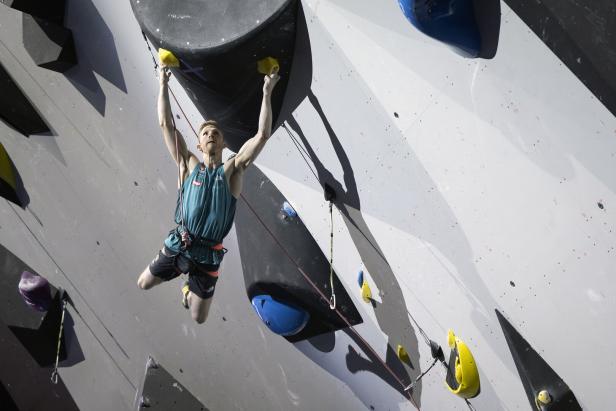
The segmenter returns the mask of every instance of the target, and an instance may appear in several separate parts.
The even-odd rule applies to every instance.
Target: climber
[[[182,303],[197,323],[203,323],[207,318],[218,276],[218,269],[226,251],[222,245],[223,238],[228,234],[233,223],[237,199],[241,194],[244,170],[254,161],[270,137],[272,125],[271,95],[279,79],[277,68],[264,77],[263,94],[257,133],[244,144],[237,153],[223,162],[222,153],[226,146],[223,133],[215,120],[204,121],[199,128],[197,149],[202,152],[203,162],[187,148],[184,137],[175,128],[169,100],[168,80],[171,74],[168,68],[162,67],[160,71],[160,91],[158,101],[158,115],[166,146],[179,168],[178,176],[179,184],[175,221],[178,225],[165,240],[163,247],[138,278],[138,287],[148,289],[183,274],[188,274],[188,281],[182,285]]]

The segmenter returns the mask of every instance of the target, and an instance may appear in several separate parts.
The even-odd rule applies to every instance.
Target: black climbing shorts
[[[202,299],[207,299],[213,296],[218,278],[218,265],[198,264],[188,258],[180,253],[175,253],[165,246],[164,251],[159,251],[158,254],[150,264],[149,267],[151,274],[165,281],[171,280],[177,277],[181,274],[188,274],[188,282],[190,291]]]

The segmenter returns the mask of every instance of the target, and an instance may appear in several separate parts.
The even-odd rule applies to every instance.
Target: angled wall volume
[[[5,393],[0,392],[0,409],[10,411],[13,404],[16,410],[49,410],[80,411],[61,377],[58,378],[58,384],[53,384],[50,379],[51,368],[39,366],[1,319],[0,321],[0,364],[0,381],[5,388]],[[3,398],[3,396],[10,396],[10,398]]]
[[[236,217],[236,228],[244,277],[248,296],[250,300],[259,295],[270,295],[279,301],[291,304],[309,313],[309,320],[301,332],[284,338],[292,342],[303,340],[324,333],[346,328],[347,324],[334,310],[329,309],[329,302],[323,299],[315,286],[328,298],[331,294],[329,282],[330,269],[329,261],[299,217],[290,218],[281,210],[286,200],[275,185],[267,178],[257,166],[253,165],[246,171],[242,198],[238,202]],[[334,285],[337,303],[337,311],[341,314],[353,325],[361,323],[362,319],[353,302],[334,272]],[[310,283],[303,275],[298,266],[309,277]],[[255,313],[255,321],[260,320]]]
[[[574,394],[567,385],[560,377],[550,366],[532,347],[503,315],[497,309],[495,311],[513,358],[532,409],[537,409],[536,399],[541,390],[547,390],[551,398],[551,402],[543,406],[542,411],[556,410],[561,411],[575,411],[582,410]]]
[[[187,388],[182,385],[168,372],[159,364],[156,363],[153,359],[149,358],[146,367],[146,373],[141,395],[138,405],[138,410],[158,410],[209,411]]]
[[[37,111],[1,63],[0,64],[0,89],[3,91],[0,94],[0,118],[6,123],[21,133],[26,136],[33,134],[49,132],[49,128]]]
[[[63,72],[77,64],[74,42],[71,30],[63,27],[53,22],[26,14],[23,14],[23,43],[25,48],[36,64],[40,67],[59,72]]]
[[[0,3],[24,13],[51,21],[59,25],[63,24],[65,13],[65,0],[49,0],[45,1],[35,0],[0,0]]]
[[[258,128],[258,118],[262,95],[263,75],[257,71],[257,61],[267,57],[274,57],[279,61],[281,79],[272,96],[273,120],[276,124],[285,94],[294,53],[297,17],[300,4],[297,0],[253,0],[248,8],[242,1],[213,0],[209,1],[181,1],[171,0],[145,1],[131,0],[133,11],[143,31],[156,49],[162,47],[173,52],[180,62],[180,67],[172,71],[204,118],[218,121],[225,133],[225,139],[230,149],[237,152],[244,142],[255,134]],[[180,23],[175,16],[183,16]]]
[[[28,306],[19,291],[19,282],[24,271],[35,272],[4,246],[0,245],[0,319],[5,323],[33,360],[41,367],[46,367],[54,364],[57,351],[57,343],[62,313],[61,293],[52,287],[53,301],[47,312],[38,311]],[[60,347],[60,360],[68,359],[60,366],[68,366],[81,362],[84,358],[73,328],[73,323],[68,310],[65,314],[62,341],[66,338],[71,341],[66,347],[63,341]]]

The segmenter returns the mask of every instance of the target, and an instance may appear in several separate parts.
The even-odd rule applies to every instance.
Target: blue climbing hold
[[[481,49],[481,41],[479,28],[475,16],[472,0],[398,0],[399,5],[407,19],[420,31],[433,38],[451,46],[465,57],[477,57]]]
[[[363,270],[360,270],[358,274],[357,280],[360,288],[363,286],[364,279],[364,275]]]
[[[283,203],[282,210],[286,216],[292,218],[297,217],[297,213],[291,205],[286,201]]]
[[[310,317],[309,313],[302,309],[290,304],[276,300],[269,295],[258,295],[252,298],[252,306],[258,315],[271,331],[279,335],[286,336],[291,336],[297,334],[305,327]]]

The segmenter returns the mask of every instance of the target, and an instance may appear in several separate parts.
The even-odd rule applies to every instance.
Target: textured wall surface
[[[0,60],[53,131],[27,138],[0,122],[0,138],[21,177],[30,202],[25,210],[3,200],[0,204],[0,243],[29,266],[70,293],[72,326],[83,360],[60,368],[60,376],[81,410],[130,409],[143,379],[146,360],[149,354],[210,410],[416,409],[381,360],[404,382],[430,364],[430,354],[408,312],[431,338],[445,346],[448,327],[469,344],[481,371],[482,394],[472,401],[478,410],[528,409],[528,401],[493,309],[497,307],[571,388],[584,408],[599,409],[608,401],[615,364],[605,360],[615,335],[610,319],[616,314],[614,271],[616,264],[616,119],[551,51],[504,3],[498,52],[492,60],[468,60],[412,29],[395,2],[346,1],[304,1],[306,34],[298,65],[292,69],[284,128],[277,129],[258,161],[260,168],[290,202],[327,256],[329,249],[329,215],[320,184],[327,181],[339,194],[334,214],[336,270],[365,322],[355,328],[365,341],[345,330],[294,345],[271,333],[256,317],[246,297],[235,230],[226,239],[227,254],[208,321],[199,327],[180,305],[180,280],[146,291],[138,290],[135,279],[154,256],[171,225],[176,196],[174,165],[162,142],[156,116],[157,81],[150,56],[127,1],[69,0],[64,25],[73,32],[79,64],[62,74],[37,67],[23,47],[20,12],[2,6],[0,14]],[[425,410],[466,409],[466,404],[443,387],[444,370],[435,368],[414,391],[413,400]],[[175,81],[170,83],[194,126],[201,118]],[[375,301],[363,303],[356,277],[362,265]],[[399,343],[408,349],[412,366],[400,364],[393,353]],[[185,120],[175,118],[191,149],[197,144]]]

